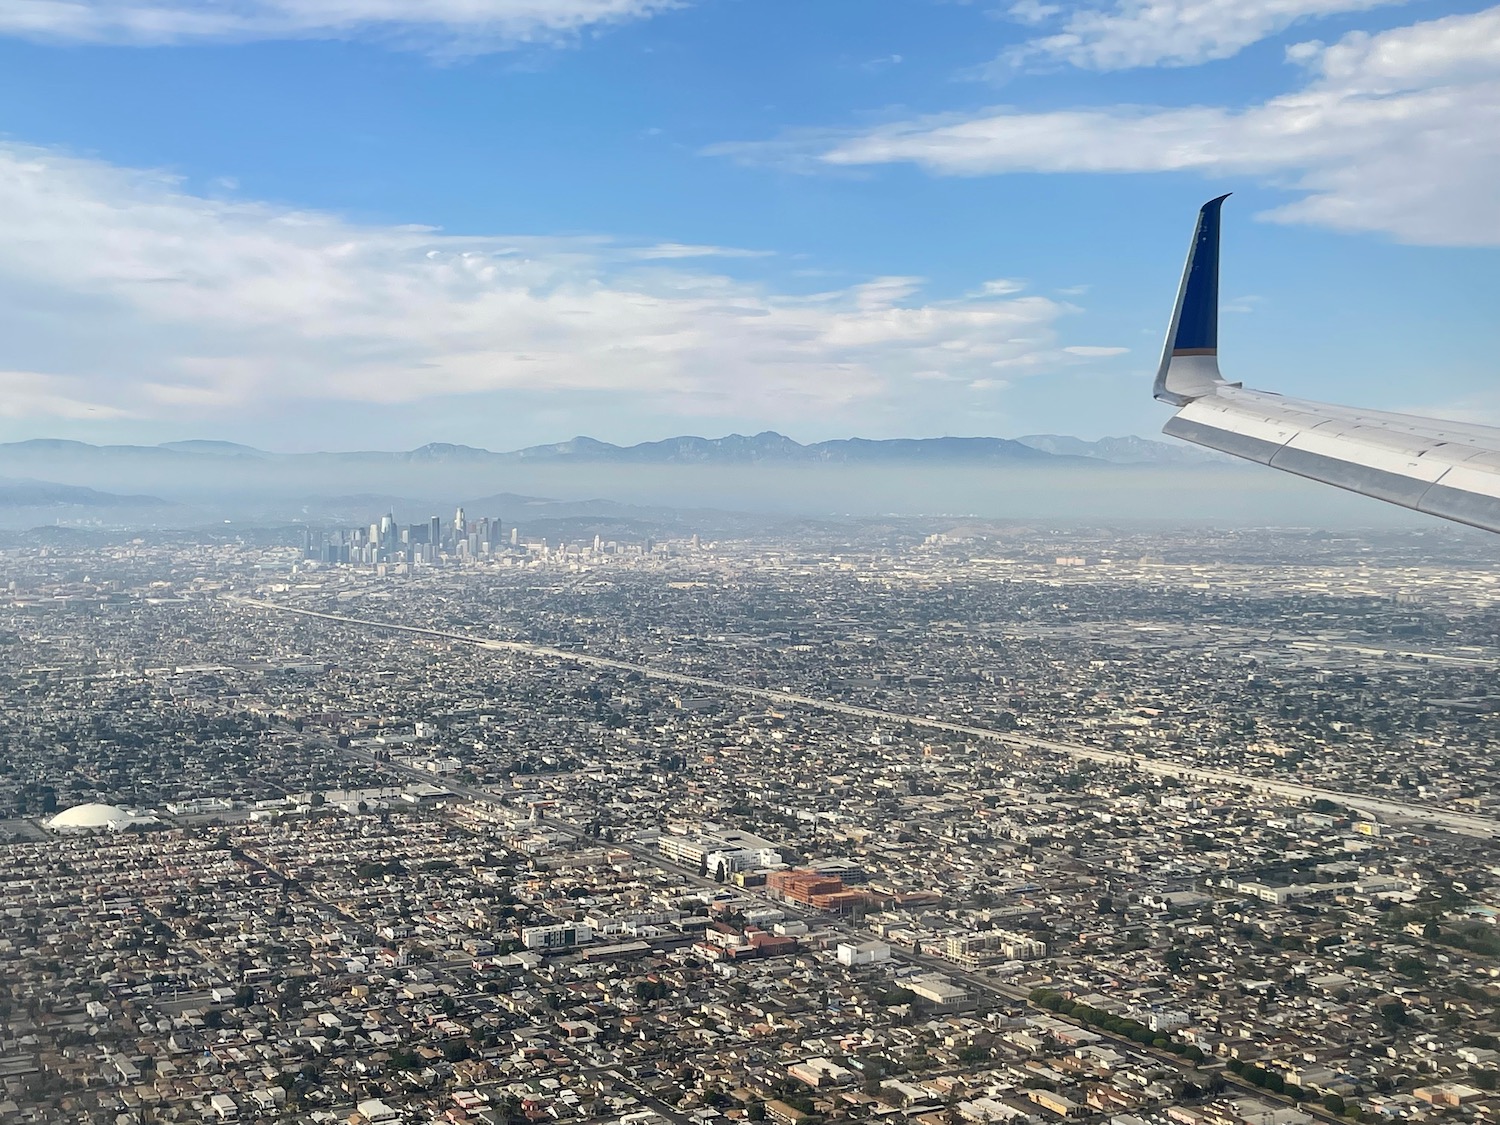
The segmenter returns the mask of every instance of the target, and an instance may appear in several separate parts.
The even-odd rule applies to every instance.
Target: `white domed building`
[[[57,814],[46,822],[46,827],[54,832],[73,833],[85,833],[107,831],[120,832],[140,820],[150,818],[140,818],[117,806],[101,803],[90,803],[71,807]]]

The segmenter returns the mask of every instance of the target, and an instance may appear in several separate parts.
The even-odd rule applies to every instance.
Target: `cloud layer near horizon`
[[[980,176],[1021,172],[1088,173],[1192,172],[1208,177],[1253,176],[1301,197],[1269,214],[1275,220],[1386,234],[1420,245],[1500,246],[1500,84],[1500,6],[1373,34],[1350,33],[1331,45],[1311,41],[1289,48],[1288,61],[1307,75],[1300,89],[1244,108],[1208,105],[1177,107],[1116,105],[1031,112],[1007,108],[898,122],[855,134],[801,133],[774,142],[718,145],[708,151],[748,161],[791,162],[805,169],[911,163],[938,175]]]
[[[1069,307],[1043,296],[979,291],[955,300],[923,301],[915,278],[881,278],[809,296],[781,293],[707,268],[742,251],[676,244],[628,246],[603,238],[465,237],[417,227],[356,225],[333,215],[194,196],[170,178],[22,145],[0,145],[0,330],[7,334],[12,370],[0,373],[0,416],[211,419],[314,400],[393,404],[494,392],[612,395],[676,416],[767,415],[839,409],[943,382],[970,396],[1017,376],[1082,362],[1105,352],[1062,348],[1055,327]]]

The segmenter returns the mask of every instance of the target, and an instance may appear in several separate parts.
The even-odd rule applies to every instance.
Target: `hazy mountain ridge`
[[[803,444],[772,430],[753,435],[730,434],[716,439],[686,435],[623,447],[584,436],[562,442],[505,452],[449,443],[431,443],[409,451],[363,451],[278,454],[231,442],[189,439],[152,446],[98,445],[63,439],[40,439],[0,444],[0,465],[39,459],[74,458],[83,461],[139,460],[162,464],[179,461],[184,465],[210,458],[217,464],[235,460],[309,465],[330,460],[344,464],[562,462],[644,464],[835,464],[1009,462],[1044,464],[1054,462],[1173,463],[1206,459],[1205,455],[1189,448],[1137,437],[1108,438],[1092,441],[1061,435],[1033,435],[1016,439],[989,437],[948,437],[897,439],[846,438]]]
[[[77,490],[4,506],[5,524],[68,522],[149,527],[301,523],[361,527],[391,510],[405,523],[451,513],[467,497],[472,512],[564,529],[559,521],[594,520],[604,529],[642,520],[661,533],[706,510],[775,514],[789,518],[928,515],[1023,518],[1126,514],[1186,516],[1192,494],[1214,513],[1222,509],[1220,475],[1239,471],[1232,465],[1185,460],[1177,447],[1141,438],[1116,438],[1093,442],[1059,435],[885,439],[852,438],[805,444],[770,431],[710,438],[683,436],[622,447],[585,437],[503,453],[454,443],[433,443],[408,451],[276,453],[223,441],[184,441],[155,446],[101,445],[48,438],[0,445],[0,476]],[[114,498],[127,493],[149,497],[145,502]]]
[[[157,448],[186,453],[218,456],[263,458],[272,455],[256,448],[238,443],[216,440],[191,439],[187,440],[161,443]]]
[[[65,508],[79,507],[102,508],[156,508],[168,506],[169,502],[155,496],[115,494],[87,487],[61,484],[47,481],[0,479],[0,508]]]
[[[1071,436],[1046,434],[1042,435],[1028,435],[1015,439],[1019,443],[1050,454],[1085,457],[1120,464],[1191,464],[1229,461],[1227,457],[1210,450],[1188,444],[1174,444],[1136,436],[1108,437],[1090,441]]]
[[[897,461],[943,462],[982,461],[1038,461],[1040,453],[1057,456],[1006,438],[837,439],[804,445],[772,430],[753,435],[733,434],[720,438],[685,436],[621,447],[584,436],[558,444],[526,448],[510,455],[529,460],[548,458],[646,464],[696,464],[819,463],[862,464]]]

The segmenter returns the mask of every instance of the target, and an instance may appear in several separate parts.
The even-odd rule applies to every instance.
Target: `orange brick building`
[[[771,872],[766,884],[770,892],[788,902],[806,906],[814,906],[813,896],[837,894],[845,889],[842,879],[822,875],[814,871],[803,869]]]

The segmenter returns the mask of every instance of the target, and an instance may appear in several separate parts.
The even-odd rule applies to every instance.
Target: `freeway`
[[[1117,767],[1132,768],[1154,775],[1242,789],[1298,800],[1329,800],[1371,817],[1414,822],[1436,829],[1485,838],[1500,838],[1500,820],[1450,809],[1404,802],[1197,766],[1124,752],[1050,740],[808,696],[793,692],[722,681],[535,643],[499,640],[468,634],[310,610],[261,599],[233,596],[227,599],[237,606],[463,644],[486,650],[573,662],[579,665],[641,675],[654,680],[752,698],[783,707],[802,707],[890,724],[901,724],[958,735],[1022,750],[1040,750]]]

